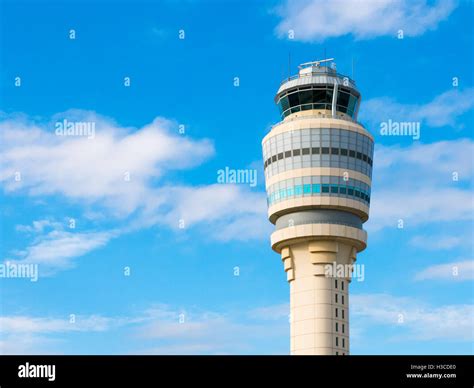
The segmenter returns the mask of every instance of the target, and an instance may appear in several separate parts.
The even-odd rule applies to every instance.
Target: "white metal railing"
[[[300,78],[304,78],[314,76],[330,76],[332,77],[346,79],[355,86],[356,82],[349,77],[345,75],[335,72],[314,72],[307,74],[303,75],[297,74],[284,79],[285,80],[281,81],[280,86],[292,80]]]

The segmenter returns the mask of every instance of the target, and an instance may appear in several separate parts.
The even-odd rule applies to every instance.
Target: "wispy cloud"
[[[183,169],[198,165],[214,153],[214,148],[209,140],[193,140],[178,133],[177,124],[162,118],[157,118],[151,123],[140,128],[127,128],[116,124],[113,120],[88,111],[71,110],[54,116],[49,122],[38,123],[21,116],[12,116],[0,121],[1,144],[0,149],[0,180],[7,192],[25,192],[32,196],[59,194],[77,202],[99,203],[104,205],[117,215],[127,215],[142,206],[143,197],[149,195],[152,180],[162,178],[166,171]],[[55,131],[55,123],[65,118],[70,122],[92,123],[96,126],[94,139],[83,136],[56,136]],[[21,179],[17,179],[19,172]]]
[[[459,281],[474,280],[474,259],[453,262],[449,263],[441,264],[431,266],[417,273],[414,280],[436,280]]]
[[[425,0],[338,0],[334,1],[314,0],[288,0],[277,9],[277,13],[282,19],[276,28],[277,36],[286,37],[289,30],[294,30],[294,39],[304,41],[322,41],[328,38],[351,35],[358,39],[367,39],[379,36],[396,36],[398,30],[403,30],[405,36],[419,36],[429,30],[435,29],[439,23],[447,18],[456,7],[456,2],[452,0],[440,1],[430,4]]]
[[[0,316],[0,354],[20,354],[43,353],[46,347],[54,353],[76,353],[58,336],[62,333],[70,333],[70,339],[75,333],[112,333],[119,328],[126,339],[128,348],[123,349],[123,353],[144,354],[226,354],[287,352],[285,341],[281,342],[280,350],[274,344],[270,347],[258,346],[264,344],[270,344],[287,336],[289,329],[288,318],[284,317],[268,321],[265,317],[259,317],[245,311],[219,312],[172,308],[163,304],[156,304],[134,315],[127,317],[107,317],[98,315],[80,316],[72,323],[67,319],[22,316]],[[279,310],[280,306],[269,306],[262,309]],[[18,350],[13,346],[15,342],[22,345]]]
[[[61,336],[61,334],[74,332],[79,333],[105,332],[124,323],[122,319],[118,320],[97,315],[85,316],[75,316],[73,321],[69,318],[45,317],[35,317],[23,315],[13,315],[9,316],[0,316],[0,355],[25,354],[60,354],[66,352],[59,350],[65,345],[65,341]]]
[[[38,264],[40,276],[45,276],[53,274],[58,271],[70,268],[74,265],[73,260],[107,244],[107,243],[118,234],[112,231],[108,232],[99,232],[75,233],[55,230],[39,238],[24,250],[18,253],[19,259],[13,261]]]
[[[269,306],[257,308],[249,311],[248,315],[251,317],[260,319],[265,320],[279,320],[284,318],[289,319],[290,309],[290,305],[287,303],[280,304]]]
[[[90,316],[76,316],[72,322],[69,318],[58,319],[60,318],[52,318],[21,316],[0,316],[0,327],[3,333],[14,334],[24,333],[37,334],[45,334],[72,331],[104,331],[109,329],[112,321],[114,320],[97,315]]]
[[[109,216],[118,218],[133,215],[132,224],[152,225],[156,222],[165,223],[176,228],[181,218],[188,227],[200,223],[218,223],[222,233],[217,238],[224,240],[229,239],[234,231],[242,231],[244,224],[261,227],[266,206],[264,193],[253,192],[243,185],[221,184],[211,183],[207,185],[191,186],[172,184],[166,180],[166,174],[173,171],[197,166],[214,154],[212,142],[206,139],[196,140],[178,134],[178,126],[170,120],[159,118],[141,128],[129,128],[118,125],[111,119],[89,111],[71,110],[54,116],[51,121],[40,123],[34,122],[21,115],[4,116],[0,123],[0,136],[3,141],[0,150],[0,180],[8,194],[24,194],[35,197],[46,197],[57,194],[76,204],[97,206],[87,208],[88,211],[106,210]],[[96,130],[94,139],[78,136],[56,136],[54,132],[54,122],[65,117],[72,122],[94,122]],[[47,226],[47,219],[29,227],[29,231]],[[18,171],[22,175],[20,180],[16,179]]]
[[[380,123],[387,122],[390,118],[392,121],[413,122],[419,122],[430,127],[434,128],[447,126],[454,127],[462,126],[459,122],[458,118],[467,112],[471,111],[474,107],[474,88],[470,88],[462,90],[454,88],[435,97],[431,102],[423,104],[405,104],[388,97],[380,97],[371,99],[366,101],[361,108],[360,119],[365,122],[369,123],[374,129],[379,128]]]
[[[392,328],[397,328],[396,334],[388,340],[409,340],[424,341],[446,339],[454,341],[472,341],[474,334],[472,328],[472,324],[474,317],[474,305],[452,305],[430,306],[414,298],[404,297],[397,297],[387,294],[357,294],[351,296],[351,306],[352,322],[357,322],[358,330],[369,331],[373,325],[388,326]]]
[[[433,236],[425,235],[414,236],[410,241],[410,244],[416,247],[421,248],[428,250],[434,251],[443,250],[447,250],[462,246],[466,244],[466,241],[470,241],[472,235],[468,234],[463,234],[461,235],[452,236],[446,235],[437,235]]]
[[[61,227],[61,223],[57,222],[47,219],[42,219],[40,220],[34,220],[31,225],[18,225],[16,226],[16,230],[21,232],[30,233],[34,234],[41,233],[46,229],[47,229],[51,228],[56,229]]]
[[[403,220],[405,227],[418,226],[429,223],[472,220],[473,209],[472,196],[470,187],[472,183],[473,167],[471,159],[474,148],[474,143],[467,139],[444,141],[428,144],[415,144],[407,147],[393,146],[377,146],[374,158],[374,170],[370,220],[366,227],[372,232],[387,227],[396,227],[399,218]]]
[[[36,220],[30,225],[18,225],[17,231],[35,235],[34,240],[26,247],[15,253],[14,259],[40,264],[41,275],[72,267],[74,259],[106,245],[112,239],[130,231],[159,225],[174,229],[181,227],[187,230],[200,225],[199,231],[207,238],[222,241],[260,239],[267,238],[271,228],[266,218],[265,193],[253,191],[247,186],[211,182],[207,185],[189,186],[169,181],[166,175],[175,171],[198,166],[214,154],[212,142],[207,139],[195,140],[179,134],[177,123],[158,117],[151,123],[140,128],[122,127],[113,120],[90,111],[72,110],[55,115],[49,121],[34,121],[23,115],[0,115],[0,182],[8,195],[22,195],[40,199],[59,198],[79,207],[96,226],[92,231],[80,232],[63,229],[60,223],[49,219]],[[56,135],[55,125],[65,119],[72,123],[94,123],[94,137]],[[114,222],[114,230],[108,230],[111,218]]]
[[[257,316],[251,313],[239,311],[224,313],[201,311],[171,312],[167,309],[168,315],[164,320],[161,312],[161,319],[154,319],[148,323],[135,329],[138,336],[146,339],[147,345],[134,351],[133,353],[160,354],[267,354],[275,350],[275,346],[267,348],[260,346],[287,337],[289,330],[288,318],[283,316],[269,322],[267,317]],[[284,344],[279,352],[284,354],[286,351]],[[275,310],[274,306],[268,306],[268,310]]]
[[[13,263],[38,264],[39,276],[49,276],[53,275],[59,271],[69,269],[74,267],[76,259],[92,251],[107,245],[110,240],[119,236],[123,232],[118,230],[77,232],[73,229],[65,229],[65,223],[50,219],[34,220],[30,225],[17,225],[16,230],[20,232],[25,233],[30,240],[23,249],[12,251],[9,258],[4,260]]]
[[[166,222],[170,227],[178,228],[179,220],[183,220],[185,228],[200,224],[204,233],[209,234],[221,241],[259,239],[267,237],[271,227],[266,216],[266,203],[265,194],[260,192],[254,192],[247,188],[239,185],[211,184],[206,186],[188,187],[180,186],[165,188],[166,203],[169,208],[164,215],[159,212],[156,222]]]

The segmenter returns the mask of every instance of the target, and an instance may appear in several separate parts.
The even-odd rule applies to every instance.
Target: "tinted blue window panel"
[[[312,97],[313,93],[312,90],[308,90],[304,91],[300,91],[299,94],[299,100],[300,104],[310,104],[314,101],[311,100],[313,99]]]
[[[290,197],[294,196],[294,191],[293,187],[291,187],[287,189],[287,196]]]
[[[282,107],[283,112],[284,111],[288,109],[289,109],[290,105],[289,106],[289,102],[287,97],[282,97],[284,98],[280,99],[280,103]]]
[[[299,94],[297,93],[293,93],[289,95],[288,96],[288,100],[291,107],[296,107],[294,106],[300,105],[299,98]]]
[[[322,193],[329,193],[330,189],[329,185],[322,185]]]
[[[323,104],[327,102],[328,102],[327,92],[326,89],[314,89],[313,92],[313,102],[317,104]]]
[[[320,185],[318,184],[313,184],[312,187],[312,192],[315,193],[320,193]]]
[[[346,92],[340,90],[338,94],[337,105],[338,105],[347,109],[349,102],[350,94]]]
[[[280,102],[276,105],[278,105],[278,107],[280,115],[283,113],[283,109]]]
[[[351,94],[349,99],[348,108],[348,113],[352,116],[354,114],[357,102],[357,98],[353,95]]]
[[[303,188],[304,194],[311,194],[311,185],[309,184],[305,184]]]
[[[302,195],[303,191],[302,187],[301,185],[297,185],[296,187],[295,185],[295,194],[296,196],[301,195]]]

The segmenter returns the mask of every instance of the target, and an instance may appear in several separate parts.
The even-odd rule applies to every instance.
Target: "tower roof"
[[[354,80],[347,76],[337,72],[334,58],[330,58],[328,59],[318,60],[301,64],[298,66],[299,70],[298,74],[291,76],[288,78],[283,80],[278,90],[274,101],[277,102],[280,94],[290,89],[303,86],[312,85],[332,85],[336,84],[355,90],[360,96]]]

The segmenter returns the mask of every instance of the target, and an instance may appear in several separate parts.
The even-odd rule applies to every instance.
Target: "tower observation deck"
[[[276,226],[271,236],[271,248],[281,255],[290,289],[291,354],[347,355],[350,351],[349,340],[349,289],[352,277],[351,269],[356,260],[357,254],[366,248],[367,235],[362,226],[369,216],[370,195],[373,157],[373,137],[357,120],[361,97],[354,81],[336,72],[331,58],[300,65],[298,74],[283,81],[276,94],[275,101],[280,111],[281,119],[263,139],[262,144],[269,220]],[[345,270],[335,273],[330,271],[332,267]]]

